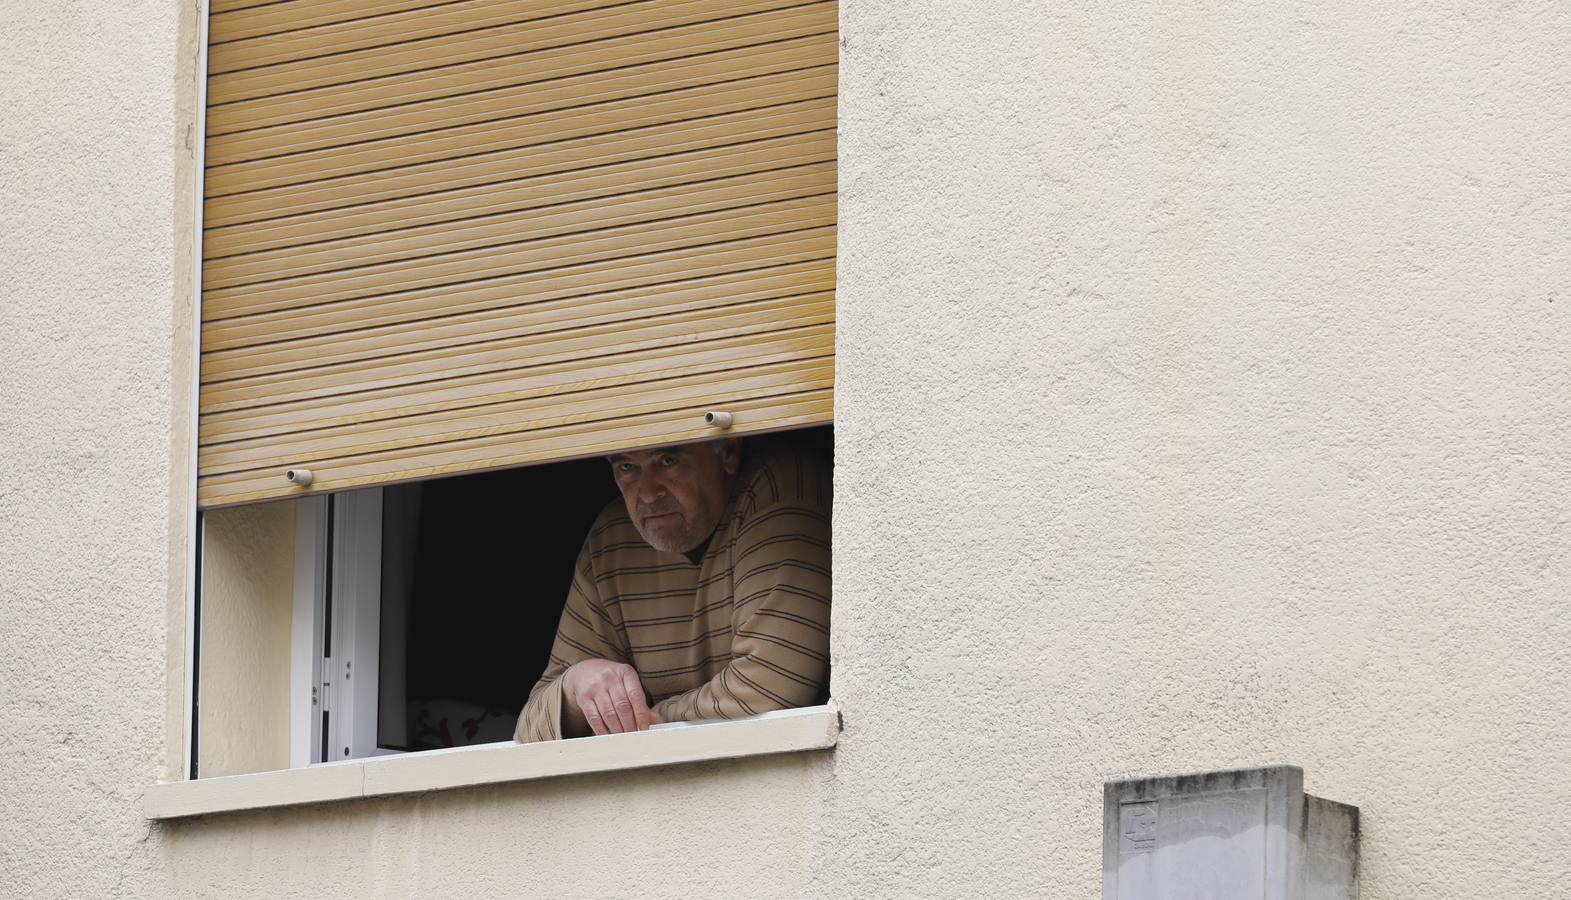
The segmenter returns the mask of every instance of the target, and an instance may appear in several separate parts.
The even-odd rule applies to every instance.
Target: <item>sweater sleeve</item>
[[[519,716],[514,738],[520,742],[554,740],[562,738],[563,697],[561,677],[570,666],[585,659],[598,658],[627,662],[628,656],[618,632],[604,608],[597,590],[590,560],[590,547],[587,541],[575,566],[575,575],[562,615],[546,669],[532,690]]]
[[[831,598],[830,521],[827,512],[803,503],[778,503],[758,511],[737,531],[734,562],[734,609],[732,659],[711,680],[692,690],[661,700],[654,709],[664,721],[737,718],[816,703],[827,680],[829,666],[828,643]]]

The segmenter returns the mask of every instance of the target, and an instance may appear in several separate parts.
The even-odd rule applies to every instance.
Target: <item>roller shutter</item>
[[[425,0],[213,0],[210,29],[204,218],[198,502],[208,507],[393,482],[714,436],[702,413],[715,409],[733,413],[735,434],[827,422],[832,410],[835,253],[837,10],[834,2],[707,0],[481,0],[435,3]],[[310,488],[292,486],[282,475],[290,467],[313,470]]]

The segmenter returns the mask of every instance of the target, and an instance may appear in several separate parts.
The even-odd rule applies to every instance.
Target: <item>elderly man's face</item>
[[[645,541],[660,551],[686,553],[696,548],[710,536],[723,513],[731,483],[740,466],[740,448],[737,440],[726,440],[717,452],[707,444],[680,445],[615,454],[609,460],[630,517]]]

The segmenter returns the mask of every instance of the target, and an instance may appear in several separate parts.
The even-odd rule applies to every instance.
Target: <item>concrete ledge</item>
[[[150,819],[169,819],[206,814],[379,796],[588,773],[829,748],[836,744],[840,729],[838,707],[830,705],[774,712],[746,720],[671,724],[646,732],[530,744],[503,743],[325,764],[304,768],[152,785],[143,797],[144,814]]]

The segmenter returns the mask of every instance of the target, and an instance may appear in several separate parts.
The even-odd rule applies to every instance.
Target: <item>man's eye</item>
[[[661,458],[661,464],[668,467],[676,465],[678,461],[677,457],[670,455],[666,455]]]

